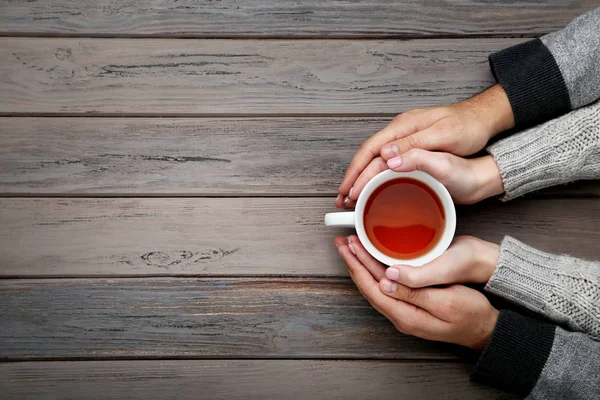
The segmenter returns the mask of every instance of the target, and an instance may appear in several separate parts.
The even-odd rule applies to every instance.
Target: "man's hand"
[[[404,153],[413,148],[428,150],[442,151],[461,156],[471,155],[483,148],[491,137],[514,126],[514,118],[510,104],[502,87],[497,84],[477,96],[453,105],[412,110],[399,115],[386,127],[375,134],[363,143],[353,159],[338,190],[339,194],[335,202],[336,207],[352,208],[350,203],[358,198],[360,191],[371,177],[387,168],[387,161]]]
[[[351,276],[360,291],[373,307],[390,320],[399,331],[427,339],[454,343],[482,351],[491,336],[498,317],[498,312],[489,302],[484,295],[473,289],[459,285],[454,285],[444,288],[426,288],[414,289],[389,280],[385,276],[385,268],[364,249],[355,235],[348,238],[336,237],[335,244],[347,265]]]

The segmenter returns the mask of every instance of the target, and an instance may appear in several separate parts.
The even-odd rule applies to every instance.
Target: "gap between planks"
[[[344,356],[324,357],[320,358],[313,355],[304,357],[296,356],[290,358],[285,356],[263,356],[259,357],[238,355],[233,355],[229,357],[220,356],[216,357],[178,356],[141,356],[107,357],[76,357],[54,358],[50,357],[44,358],[4,358],[0,356],[0,365],[24,363],[77,362],[145,361],[220,361],[233,361],[237,360],[244,361],[277,361],[319,361],[376,362],[390,362],[414,364],[427,364],[433,362],[437,363],[458,364],[473,364],[472,360],[460,358],[450,358],[430,356],[396,359],[369,358]]]
[[[311,193],[307,195],[304,193],[237,193],[229,194],[207,193],[98,193],[20,193],[0,193],[0,198],[26,199],[45,198],[57,198],[62,199],[75,198],[124,198],[128,199],[137,198],[161,198],[166,199],[171,198],[175,199],[182,198],[221,198],[225,199],[236,198],[260,198],[271,199],[275,198],[286,199],[304,198],[307,199],[330,198],[335,198],[335,194],[331,193]],[[600,194],[591,191],[598,185],[598,181],[590,181],[582,184],[571,184],[572,188],[576,185],[581,187],[585,191],[571,194],[567,192],[555,192],[550,188],[529,195],[525,198],[546,199],[578,199],[597,198]],[[585,192],[586,183],[590,185],[590,192]]]
[[[99,112],[67,113],[23,112],[0,112],[0,117],[45,118],[122,118],[190,118],[199,119],[222,118],[229,118],[233,119],[238,118],[252,119],[271,118],[298,118],[303,119],[326,118],[334,119],[337,118],[392,118],[398,115],[398,113],[265,113],[261,114],[229,113],[130,113],[105,113]]]
[[[135,39],[142,40],[146,39],[175,40],[238,40],[275,41],[279,40],[294,41],[319,41],[334,40],[357,41],[398,41],[421,40],[460,39],[532,39],[537,38],[541,35],[534,35],[523,33],[508,34],[504,33],[492,34],[474,34],[470,35],[450,34],[443,34],[426,36],[414,35],[402,35],[386,34],[378,36],[352,36],[342,35],[310,36],[309,34],[292,36],[281,35],[251,36],[233,36],[229,35],[213,36],[200,36],[184,35],[168,36],[164,35],[122,34],[72,34],[66,33],[46,34],[42,32],[25,33],[11,32],[1,32],[0,38],[20,38],[59,39]]]

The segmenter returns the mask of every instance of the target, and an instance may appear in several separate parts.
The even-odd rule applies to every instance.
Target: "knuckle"
[[[453,169],[453,159],[451,155],[446,153],[436,153],[436,157],[438,158],[437,163],[439,171],[437,178],[444,183],[450,179]]]
[[[392,120],[392,122],[401,122],[404,118],[405,115],[409,113],[410,112],[407,112],[396,115]]]
[[[415,115],[421,111],[423,111],[420,109],[413,109],[406,111],[397,115],[393,118],[393,121],[396,122],[404,120],[406,117]]]
[[[404,271],[404,282],[407,286],[412,287],[416,286],[418,285],[420,280],[417,271],[413,269],[409,269],[409,270]]]
[[[407,137],[406,137],[404,141],[403,142],[407,150],[408,149],[419,149],[421,146],[421,139],[416,135],[411,135]]]
[[[410,303],[414,304],[421,300],[422,295],[422,291],[418,289],[415,289],[407,287],[405,290],[405,299]]]

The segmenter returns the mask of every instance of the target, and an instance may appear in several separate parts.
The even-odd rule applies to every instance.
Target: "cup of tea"
[[[359,196],[354,211],[330,213],[325,215],[325,225],[336,227],[353,227],[365,249],[375,258],[386,265],[403,264],[414,266],[420,266],[440,256],[450,245],[454,237],[456,226],[456,214],[454,204],[450,195],[444,185],[430,175],[422,171],[402,172],[387,170],[377,175],[369,181]]]

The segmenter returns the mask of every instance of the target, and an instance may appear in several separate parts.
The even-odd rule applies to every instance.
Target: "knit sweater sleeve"
[[[494,272],[484,290],[513,302],[573,331],[582,332],[600,340],[600,272],[600,262],[587,261],[563,255],[556,255],[543,252],[526,245],[507,235],[501,244],[499,259]]]
[[[585,334],[566,331],[556,326],[506,310],[502,310],[493,333],[487,345],[473,370],[472,379],[516,393],[529,399],[551,400],[556,399],[597,399],[600,389],[600,343]]]
[[[510,101],[517,126],[526,127],[554,118],[569,111],[591,103],[600,98],[600,7],[573,20],[568,26],[561,30],[533,40],[525,42],[490,55],[490,66],[496,79],[503,87]]]
[[[527,193],[547,187],[579,180],[600,178],[600,100],[593,104],[558,118],[508,137],[490,146],[488,150],[495,160],[499,168],[505,192],[503,200],[509,200]]]

